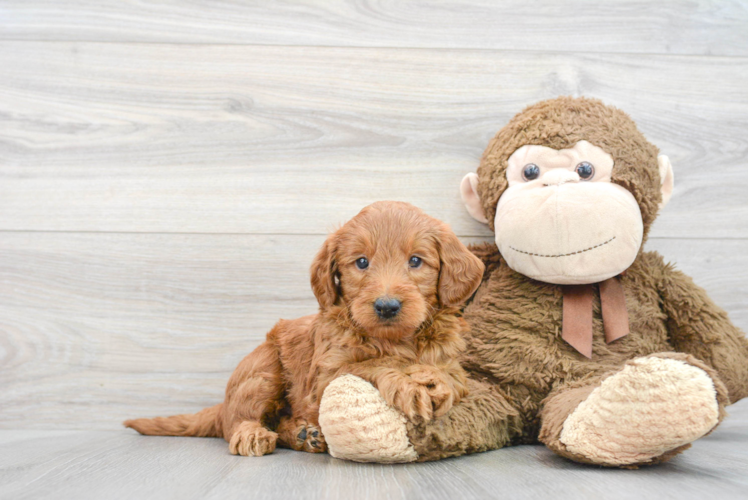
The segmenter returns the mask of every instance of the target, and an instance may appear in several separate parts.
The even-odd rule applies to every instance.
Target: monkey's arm
[[[418,454],[418,461],[427,461],[496,449],[507,445],[522,432],[524,424],[516,403],[493,384],[467,379],[469,394],[441,418],[429,421],[411,420],[407,422],[408,438]]]
[[[668,333],[672,344],[677,351],[691,354],[715,369],[728,390],[731,404],[748,395],[748,341],[742,331],[732,324],[725,311],[716,305],[702,288],[695,284],[692,279],[683,273],[662,262],[662,258],[657,255],[659,292],[663,302],[663,308],[668,317]]]

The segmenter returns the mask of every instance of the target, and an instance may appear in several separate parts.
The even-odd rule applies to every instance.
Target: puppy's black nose
[[[383,319],[389,319],[395,317],[399,312],[401,308],[401,303],[398,299],[384,298],[379,298],[375,301],[374,306],[375,310],[378,316]]]

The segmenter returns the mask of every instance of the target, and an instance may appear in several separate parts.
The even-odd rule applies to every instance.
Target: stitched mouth
[[[547,254],[541,254],[520,250],[511,246],[509,248],[519,253],[526,254],[532,256],[542,257],[547,258],[554,258],[570,256],[579,254],[587,252],[603,246],[613,241],[616,237],[614,236],[608,240],[604,242],[591,247],[580,250],[573,252],[562,254],[553,255]]]

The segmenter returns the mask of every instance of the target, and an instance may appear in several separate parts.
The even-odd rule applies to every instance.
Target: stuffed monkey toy
[[[426,461],[539,441],[558,454],[578,462],[628,468],[663,462],[689,447],[693,441],[711,432],[725,416],[724,407],[748,395],[748,341],[700,287],[654,252],[644,252],[642,248],[653,221],[672,193],[673,175],[669,160],[645,139],[627,114],[593,99],[564,97],[536,103],[515,116],[489,143],[476,174],[467,174],[460,189],[468,213],[494,230],[496,243],[472,248],[487,266],[483,281],[463,315],[471,327],[462,363],[470,375],[469,395],[438,420],[409,420],[385,404],[373,386],[348,374],[329,385],[321,404],[320,422],[332,455],[350,460],[380,462]]]

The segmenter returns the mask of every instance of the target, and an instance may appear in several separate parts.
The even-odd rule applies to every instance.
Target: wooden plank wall
[[[467,242],[490,239],[490,233],[464,213],[457,190],[462,175],[475,169],[486,142],[513,114],[535,101],[560,95],[596,96],[629,112],[650,140],[670,156],[676,171],[676,195],[654,226],[647,248],[658,250],[702,284],[743,329],[748,329],[748,24],[748,8],[744,2],[555,1],[374,2],[356,1],[251,2],[80,0],[2,0],[0,10],[0,428],[115,429],[124,417],[190,412],[220,400],[228,373],[280,317],[295,317],[316,310],[306,274],[313,255],[328,231],[379,198],[409,201],[444,220]]]

